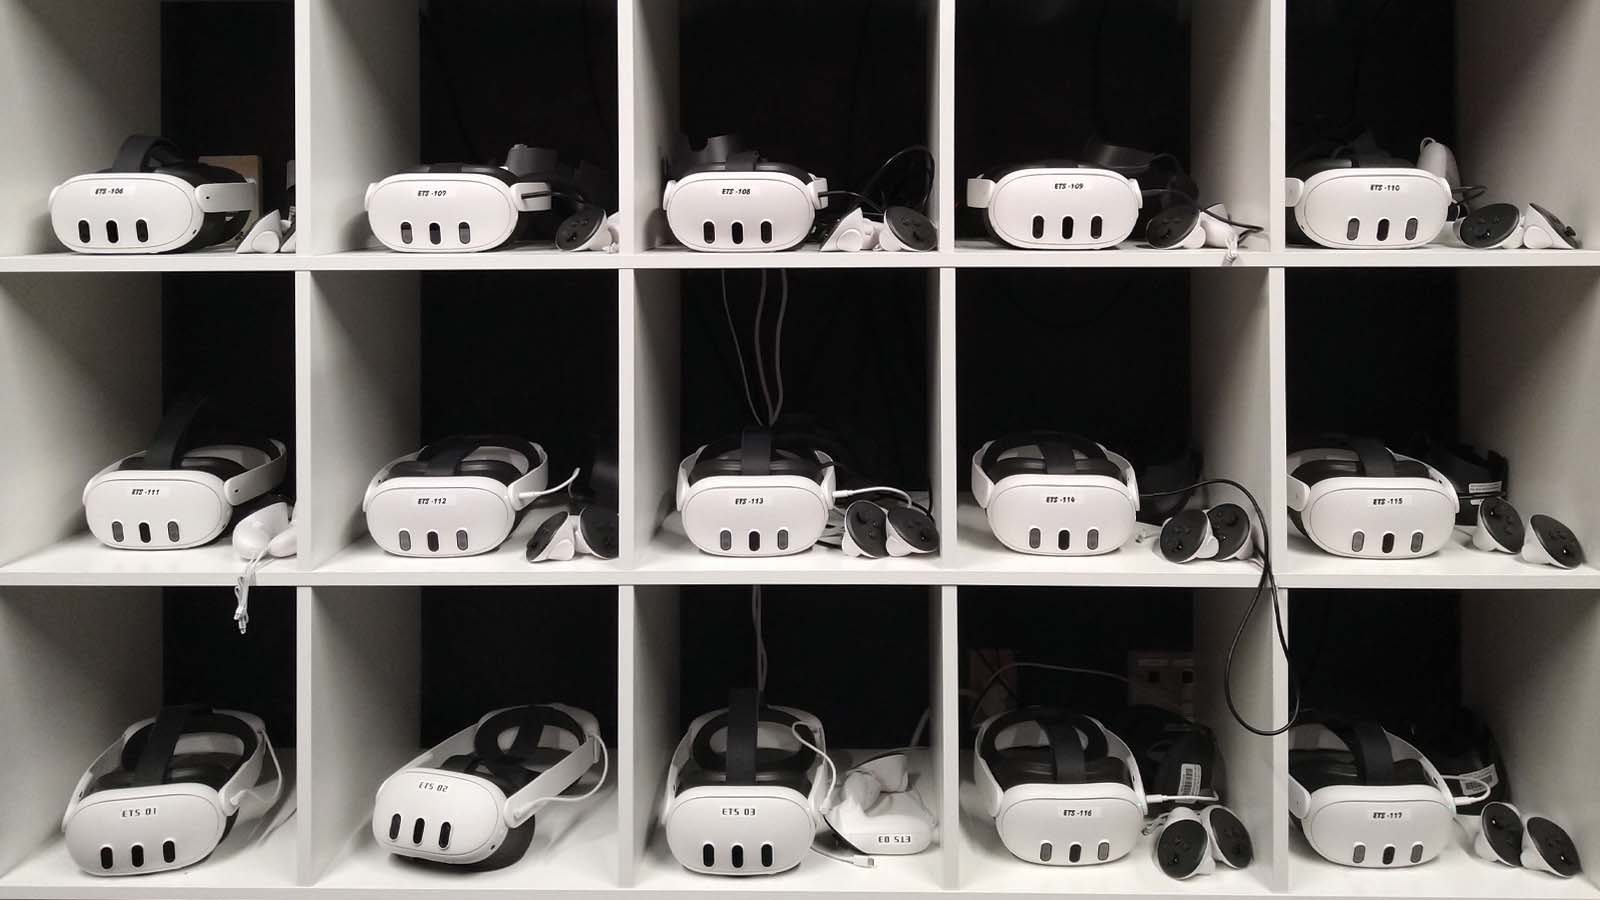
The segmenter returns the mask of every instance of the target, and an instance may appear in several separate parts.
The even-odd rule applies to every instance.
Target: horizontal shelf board
[[[1526,562],[1511,554],[1483,552],[1471,547],[1468,533],[1456,528],[1450,541],[1436,554],[1416,560],[1370,560],[1339,557],[1322,551],[1291,527],[1286,557],[1273,563],[1280,588],[1400,588],[1437,589],[1600,589],[1600,571],[1587,564],[1571,571]]]
[[[1138,242],[1129,241],[1115,248],[1100,250],[1041,250],[1013,248],[980,238],[957,240],[952,265],[959,268],[1005,267],[1017,268],[1218,268],[1228,264],[1226,251],[1220,248],[1159,250]],[[1269,265],[1270,254],[1263,251],[1244,250],[1233,264],[1242,267]]]
[[[1361,869],[1333,864],[1315,853],[1297,828],[1291,826],[1289,869],[1290,893],[1300,897],[1389,897],[1492,898],[1502,900],[1595,900],[1600,894],[1588,872],[1566,879],[1491,862],[1475,856],[1462,828],[1453,828],[1456,842],[1446,847],[1436,860],[1419,866],[1388,870]]]
[[[1144,835],[1126,857],[1111,863],[1077,867],[1056,867],[1025,862],[1015,857],[1005,847],[970,775],[970,753],[963,753],[959,830],[964,850],[960,864],[963,890],[978,893],[1092,896],[1145,895],[1172,897],[1191,894],[1210,897],[1246,897],[1269,896],[1269,867],[1262,859],[1239,871],[1219,864],[1215,874],[1180,882],[1162,873],[1153,858],[1154,833]]]
[[[636,886],[639,891],[797,895],[843,892],[860,893],[939,893],[941,852],[950,852],[937,843],[922,853],[908,856],[876,856],[873,868],[859,867],[811,852],[797,867],[781,874],[746,878],[703,875],[684,869],[670,853],[664,828],[654,824],[637,873]],[[909,753],[911,788],[929,809],[935,808],[931,754],[923,750]],[[851,760],[866,760],[882,751],[840,751],[830,748],[830,752]]]
[[[230,246],[187,252],[156,254],[91,254],[62,251],[16,256],[0,256],[0,273],[9,272],[233,272],[292,271],[308,268],[312,257],[295,254],[238,254]]]
[[[717,252],[692,250],[678,246],[653,249],[627,258],[629,267],[660,269],[723,269],[822,268],[937,268],[952,265],[950,255],[937,252],[884,251],[856,252],[821,252],[820,244],[809,243],[788,251]]]
[[[1222,587],[1254,587],[1259,581],[1259,569],[1245,561],[1224,562],[1204,561],[1182,564],[1170,563],[1160,556],[1156,541],[1160,528],[1139,524],[1136,542],[1105,555],[1081,557],[1036,556],[1013,551],[1003,545],[989,528],[985,512],[967,497],[957,507],[956,583],[1024,585]]]
[[[155,551],[121,550],[102,545],[90,532],[81,532],[42,550],[0,568],[0,585],[125,586],[232,586],[246,565],[225,537],[199,548]],[[284,586],[302,583],[296,559],[275,560],[260,570],[255,583],[260,586]]]
[[[584,554],[567,561],[527,562],[526,553],[527,540],[543,521],[558,511],[555,506],[529,511],[509,538],[493,552],[465,557],[439,558],[401,557],[385,552],[367,535],[334,556],[327,564],[303,576],[305,583],[317,585],[426,585],[618,584],[627,582],[620,564]]]
[[[624,263],[630,258],[615,253],[561,251],[550,245],[533,244],[500,250],[468,253],[404,253],[381,248],[373,248],[306,257],[306,269],[331,271],[392,270],[407,271],[470,270],[560,270],[583,269],[611,270],[630,267]]]
[[[101,877],[84,874],[71,859],[62,834],[58,831],[34,854],[0,878],[0,896],[38,900],[49,898],[121,898],[234,897],[288,896],[305,890],[297,885],[296,827],[299,823],[298,812],[261,841],[253,841],[264,818],[240,824],[204,862],[174,871],[135,876]],[[280,747],[276,751],[287,776],[285,790],[294,791],[294,750]]]
[[[446,897],[469,891],[593,891],[617,888],[617,865],[619,860],[616,771],[614,766],[603,790],[588,802],[548,804],[539,810],[532,843],[522,861],[499,870],[467,873],[440,866],[423,865],[388,853],[377,845],[367,823],[357,830],[346,847],[317,884],[318,890],[374,891],[388,897],[398,890]]]
[[[1600,266],[1600,250],[1479,250],[1435,244],[1408,250],[1333,249],[1327,248],[1293,247],[1271,254],[1271,265],[1294,268],[1342,267],[1368,268],[1473,267],[1587,267]]]

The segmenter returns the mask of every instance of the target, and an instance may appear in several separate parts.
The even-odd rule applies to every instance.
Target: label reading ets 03
[[[720,810],[723,817],[731,817],[752,818],[757,816],[757,809],[752,807],[725,807]]]

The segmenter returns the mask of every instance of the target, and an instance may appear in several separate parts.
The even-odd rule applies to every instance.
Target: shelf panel
[[[506,249],[472,253],[405,253],[379,248],[372,248],[306,257],[306,268],[321,271],[535,270],[558,270],[581,269],[610,270],[627,267],[628,258],[615,253],[561,251],[550,245],[529,244]]]
[[[1114,552],[1098,556],[1080,557],[1037,556],[1013,551],[1001,544],[988,526],[985,512],[969,498],[963,498],[958,507],[956,567],[957,583],[1010,585],[1139,586],[1201,587],[1254,587],[1259,579],[1259,569],[1248,561],[1171,563],[1160,556],[1156,540],[1160,528],[1140,523],[1134,542]]]
[[[1139,242],[1130,241],[1109,250],[1039,250],[1014,248],[979,238],[957,239],[951,265],[958,268],[976,268],[997,267],[1020,268],[1219,268],[1228,264],[1226,251],[1219,248],[1158,250]],[[1233,266],[1258,266],[1270,264],[1271,255],[1263,251],[1243,249]]]
[[[559,511],[555,506],[529,511],[504,543],[494,551],[474,556],[432,559],[395,556],[384,551],[367,535],[334,556],[327,564],[304,576],[305,582],[314,585],[538,585],[618,584],[626,581],[620,563],[582,554],[571,560],[531,563],[526,560],[526,543],[532,534],[545,519]]]
[[[1537,267],[1592,267],[1600,265],[1600,250],[1479,250],[1434,244],[1409,250],[1348,250],[1306,247],[1293,247],[1271,254],[1271,265],[1293,268],[1337,267],[1342,268]]]
[[[1458,527],[1449,542],[1438,553],[1416,560],[1373,560],[1339,557],[1322,551],[1290,526],[1286,556],[1273,564],[1281,588],[1529,589],[1600,589],[1600,571],[1587,564],[1571,571],[1526,562],[1510,554],[1479,551],[1471,546],[1469,533]]]
[[[615,889],[618,831],[616,773],[613,769],[606,786],[590,802],[547,805],[539,811],[533,841],[522,861],[496,871],[465,873],[446,866],[427,865],[390,854],[379,847],[372,837],[369,823],[364,823],[318,883],[318,894],[325,890],[372,891],[389,898],[400,893],[452,896],[466,890],[504,892],[594,891]]]
[[[0,273],[7,272],[285,272],[308,268],[310,257],[293,254],[237,254],[230,245],[195,251],[159,254],[88,254],[63,251],[26,255],[0,256]]]
[[[940,881],[940,854],[950,849],[937,844],[920,854],[905,856],[877,856],[873,868],[859,867],[811,853],[795,868],[777,875],[744,878],[701,875],[683,868],[670,853],[664,828],[654,824],[640,864],[636,887],[641,891],[764,894],[885,893],[939,893]],[[930,754],[925,751],[910,753],[909,763],[912,789],[929,808],[934,808]],[[877,753],[841,751],[847,759],[866,759]]]
[[[1339,866],[1316,855],[1297,828],[1290,828],[1290,894],[1308,897],[1391,897],[1490,898],[1510,900],[1560,900],[1600,898],[1600,891],[1585,873],[1569,879],[1490,862],[1474,855],[1464,829],[1454,828],[1456,842],[1446,847],[1436,860],[1419,866],[1384,871]]]
[[[254,840],[267,821],[266,817],[241,824],[205,861],[176,871],[124,877],[101,877],[84,874],[71,859],[62,834],[56,831],[41,848],[0,879],[0,897],[42,900],[49,898],[151,898],[157,900],[188,898],[290,896],[302,890],[296,883],[296,812],[262,841]],[[277,747],[278,758],[286,773],[285,791],[296,789],[294,750]]]
[[[820,244],[808,243],[794,249],[785,251],[734,252],[696,251],[681,247],[667,247],[650,250],[626,258],[629,267],[655,269],[884,268],[933,268],[951,265],[950,256],[936,251],[919,253],[906,251],[821,252]]]
[[[123,586],[233,586],[246,563],[236,553],[226,536],[204,546],[190,549],[153,551],[119,550],[105,546],[89,532],[80,532],[58,543],[0,568],[0,585]],[[256,582],[258,586],[284,586],[302,583],[296,559],[275,560],[261,569]]]

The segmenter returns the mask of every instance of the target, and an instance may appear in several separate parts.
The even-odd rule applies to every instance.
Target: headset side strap
[[[983,468],[982,461],[993,441],[989,441],[980,446],[972,457],[970,486],[974,498],[980,508],[987,508],[994,487],[993,483]]]
[[[362,511],[366,512],[370,506],[372,500],[379,486],[394,466],[400,463],[416,459],[420,451],[401,456],[391,461],[379,470],[370,481],[362,500]]]
[[[541,773],[525,786],[507,799],[504,815],[507,825],[512,828],[520,827],[547,801],[560,795],[580,779],[600,758],[600,736],[590,731],[581,744],[558,763]]]
[[[229,504],[235,506],[265,493],[282,484],[286,475],[287,467],[287,447],[280,441],[273,438],[270,442],[276,451],[272,458],[262,465],[230,478],[223,484],[225,496]]]

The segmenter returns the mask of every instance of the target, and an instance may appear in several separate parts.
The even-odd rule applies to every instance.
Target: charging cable
[[[809,749],[821,759],[828,772],[828,787],[822,794],[822,807],[813,807],[816,814],[826,820],[826,812],[832,808],[833,794],[838,785],[838,773],[837,766],[825,750],[805,737],[800,732],[801,722],[793,722],[789,727],[791,733],[800,744]],[[863,868],[874,868],[876,863],[872,856],[863,854],[846,855],[833,853],[818,846],[813,842],[810,850],[830,859]]]

